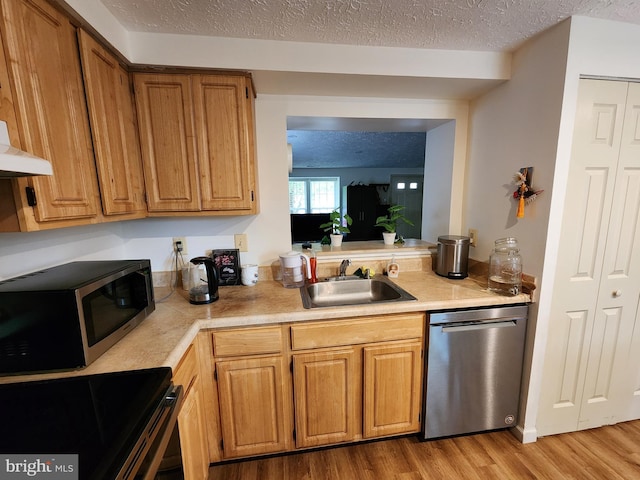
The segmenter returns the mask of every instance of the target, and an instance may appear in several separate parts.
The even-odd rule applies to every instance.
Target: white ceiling
[[[513,51],[529,38],[571,16],[576,15],[640,24],[640,8],[637,0],[100,0],[127,30],[141,32],[169,33],[239,38],[353,45],[506,52]]]
[[[573,15],[579,15],[630,23],[640,24],[640,0],[99,0],[128,31],[312,43],[405,48],[457,50],[480,52],[513,52],[528,39]],[[402,125],[397,118],[391,125],[381,119],[372,120],[376,125],[363,124],[362,120],[307,118],[289,119],[289,141],[294,146],[294,166],[335,167],[352,166],[366,157],[368,167],[414,165],[409,159],[424,156],[424,146],[412,141],[403,146],[398,135],[368,133],[366,140],[353,132],[424,132],[440,124]],[[362,76],[261,70],[252,72],[258,93],[301,95],[336,95],[416,98],[473,99],[501,82],[494,79],[394,77],[391,89],[388,76],[367,75],[365,83]],[[338,139],[331,131],[343,131]]]

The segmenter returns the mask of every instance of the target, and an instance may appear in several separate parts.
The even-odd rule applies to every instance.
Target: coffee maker
[[[191,304],[207,304],[217,301],[219,297],[218,292],[218,284],[219,286],[218,274],[214,262],[212,258],[203,256],[204,257],[196,257],[190,260],[192,264],[197,265],[204,264],[207,278],[206,284],[192,286],[189,291],[189,300]]]

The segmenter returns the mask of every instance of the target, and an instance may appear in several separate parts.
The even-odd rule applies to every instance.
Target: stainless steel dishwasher
[[[528,305],[517,305],[489,308],[433,313],[429,314],[428,343],[428,353],[425,357],[425,369],[426,375],[423,432],[426,439],[491,430],[512,426],[517,418],[519,402]]]

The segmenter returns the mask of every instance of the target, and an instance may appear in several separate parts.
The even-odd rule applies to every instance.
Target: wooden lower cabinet
[[[173,381],[174,385],[182,385],[184,392],[184,400],[178,418],[178,428],[180,435],[180,447],[186,480],[207,480],[210,463],[207,432],[207,422],[205,417],[204,404],[201,388],[201,377],[198,356],[198,349],[195,343],[190,345],[174,372]]]
[[[293,354],[293,372],[296,438],[296,447],[310,447],[354,440],[359,430],[357,404],[360,391],[357,387],[360,377],[354,348],[342,351],[317,352]]]
[[[216,368],[220,409],[220,420],[222,433],[224,458],[230,458],[278,452],[286,450],[289,444],[290,431],[285,431],[285,415],[284,360],[280,355],[271,357],[235,359],[216,362]]]
[[[199,382],[197,382],[192,387],[186,396],[179,415],[178,420],[184,472],[186,480],[207,479],[210,462],[208,449],[204,415]]]
[[[203,386],[208,426],[210,460],[214,462],[229,459],[269,454],[420,431],[420,411],[422,392],[422,352],[424,341],[425,316],[422,312],[313,322],[304,322],[265,327],[251,327],[214,330],[204,333],[209,363],[200,364],[211,372],[202,376],[212,380]]]
[[[363,438],[371,438],[402,433],[416,432],[420,430],[422,355],[422,342],[417,342],[389,345],[377,345],[364,347],[363,430]]]
[[[425,318],[423,314],[401,314],[298,324],[291,326],[295,422],[296,428],[296,448],[310,447],[419,431],[422,384],[422,350]]]

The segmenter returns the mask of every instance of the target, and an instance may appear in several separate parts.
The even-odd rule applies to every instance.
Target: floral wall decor
[[[525,205],[534,201],[544,190],[536,190],[532,185],[531,180],[533,171],[533,167],[522,168],[521,170],[514,175],[514,182],[517,187],[513,194],[514,199],[518,200],[518,206],[516,216],[518,218],[523,218],[525,211]]]

